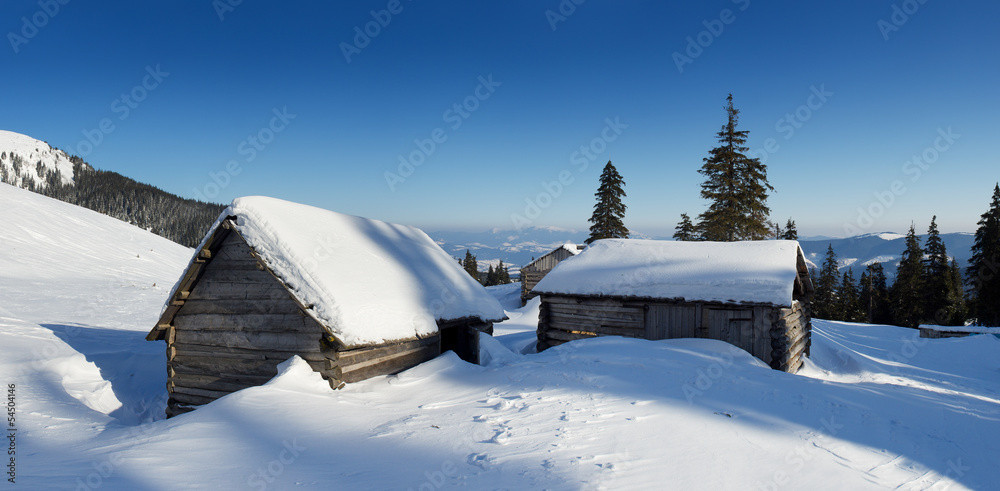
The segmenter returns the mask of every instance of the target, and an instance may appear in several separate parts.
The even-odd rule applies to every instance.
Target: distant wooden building
[[[492,333],[492,322],[505,319],[501,305],[419,229],[355,217],[269,198],[237,198],[210,231],[172,292],[160,318],[146,339],[167,341],[168,416],[181,414],[237,390],[264,383],[277,374],[277,365],[295,354],[303,358],[335,388],[371,377],[399,372],[451,350],[467,361],[478,362],[478,333]]]
[[[575,259],[561,264],[550,272],[533,290],[542,297],[537,334],[539,351],[573,340],[609,335],[650,339],[705,338],[728,342],[754,355],[772,368],[794,373],[800,368],[803,356],[808,356],[811,330],[809,302],[813,289],[803,254],[796,241],[766,241],[719,243],[608,239],[593,243]]]
[[[532,291],[539,281],[560,262],[570,257],[574,256],[584,249],[584,245],[566,244],[532,261],[520,269],[521,295],[521,302],[523,306],[528,300],[538,295]]]

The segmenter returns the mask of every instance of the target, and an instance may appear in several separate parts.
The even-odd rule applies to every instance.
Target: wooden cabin
[[[295,355],[302,357],[335,388],[371,377],[399,372],[451,350],[467,361],[477,363],[479,333],[492,333],[492,322],[507,318],[498,302],[422,231],[269,198],[255,197],[235,199],[209,232],[173,290],[157,324],[146,339],[166,342],[167,365],[168,417],[181,414],[239,389],[262,384],[277,374],[277,365]]]
[[[541,297],[537,337],[538,352],[572,340],[611,335],[649,339],[704,338],[725,341],[745,350],[773,368],[793,373],[801,367],[803,357],[809,354],[811,328],[809,302],[813,289],[803,252],[796,241],[708,242],[686,242],[616,239],[608,239],[595,242],[575,258],[554,268],[534,289]]]
[[[521,301],[522,307],[530,299],[538,295],[532,291],[532,290],[542,278],[560,262],[568,258],[576,255],[586,247],[583,245],[577,245],[568,243],[532,261],[520,269],[521,297]]]

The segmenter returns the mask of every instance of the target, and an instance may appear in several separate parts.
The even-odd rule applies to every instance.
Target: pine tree
[[[508,284],[512,282],[509,273],[509,266],[503,264],[502,260],[500,260],[497,269],[496,267],[497,280],[497,284]]]
[[[697,240],[697,228],[691,221],[687,213],[681,213],[681,220],[675,228],[675,231],[673,235],[674,240],[679,241],[692,241]]]
[[[837,293],[837,302],[839,313],[839,320],[851,322],[861,322],[863,319],[863,314],[861,310],[858,291],[858,287],[854,279],[852,269],[848,267],[844,274]]]
[[[976,233],[969,265],[966,274],[970,286],[969,297],[971,314],[976,320],[976,324],[982,326],[1000,326],[1000,184],[996,184],[989,210],[981,216]]]
[[[923,313],[922,302],[924,267],[922,260],[923,252],[912,224],[905,239],[906,247],[898,266],[896,278],[890,290],[890,294],[894,320],[897,325],[914,328],[918,327]]]
[[[830,320],[835,320],[840,317],[837,311],[837,293],[839,289],[839,277],[837,257],[830,244],[818,278],[815,283],[814,306],[814,311],[817,317]]]
[[[794,221],[790,217],[786,223],[784,231],[780,239],[787,240],[798,240],[798,235],[796,225]]]
[[[771,238],[779,240],[783,237],[783,231],[781,226],[778,222],[769,221],[768,224],[772,232]]]
[[[484,286],[492,286],[497,285],[497,276],[492,264],[488,266],[488,270],[485,281]]]
[[[701,235],[705,240],[720,241],[759,240],[769,237],[768,218],[770,211],[766,204],[768,192],[773,190],[766,177],[766,167],[759,159],[746,156],[748,131],[737,129],[739,111],[734,108],[731,93],[727,99],[727,122],[717,134],[720,145],[710,151],[710,156],[703,159],[704,164],[698,172],[706,177],[701,192],[701,197],[710,201],[708,209],[699,216]]]
[[[923,292],[923,322],[944,325],[948,324],[954,315],[954,307],[950,298],[953,288],[950,264],[945,245],[941,238],[936,223],[936,214],[930,223],[924,251],[924,277],[922,282]]]
[[[889,307],[889,296],[886,277],[881,263],[875,262],[868,265],[862,275],[860,282],[859,304],[863,314],[863,321],[872,324],[890,324],[892,319]]]
[[[600,177],[600,186],[595,195],[597,199],[592,216],[588,221],[594,224],[590,228],[590,236],[585,242],[589,244],[596,240],[610,238],[628,238],[629,232],[623,223],[626,206],[622,203],[621,198],[626,195],[623,189],[625,183],[621,176],[609,160]]]
[[[475,256],[471,254],[469,250],[467,249],[464,261],[462,263],[463,268],[477,281],[480,281],[477,260]]]
[[[968,316],[967,305],[965,300],[963,282],[961,271],[956,261],[952,260],[950,264],[949,273],[951,277],[951,290],[949,294],[949,302],[952,306],[951,316],[946,325],[951,325],[960,326],[964,325]]]

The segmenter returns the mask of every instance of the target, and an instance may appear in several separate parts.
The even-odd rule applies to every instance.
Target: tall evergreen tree
[[[503,264],[501,259],[496,269],[497,280],[497,284],[508,284],[512,282],[509,273],[509,266]]]
[[[488,268],[488,272],[487,272],[485,281],[484,286],[492,286],[497,285],[497,275],[495,269],[491,263]]]
[[[816,316],[823,319],[830,319],[835,320],[839,318],[837,296],[840,278],[838,270],[838,263],[836,255],[830,244],[823,264],[819,275],[815,283],[815,291],[813,301],[815,305],[814,310]]]
[[[851,322],[862,322],[864,317],[862,310],[861,312],[858,290],[858,286],[855,282],[852,270],[849,266],[844,273],[837,294],[837,302],[839,313],[839,320]]]
[[[953,290],[951,268],[945,245],[940,236],[934,215],[930,224],[924,250],[924,276],[922,284],[923,292],[923,321],[927,323],[946,325],[950,322],[954,312],[951,295]]]
[[[697,228],[691,221],[687,213],[681,213],[681,220],[675,228],[673,238],[678,241],[692,241],[697,240]]]
[[[624,191],[625,182],[610,160],[603,170],[600,179],[600,186],[595,195],[597,199],[592,216],[588,221],[593,224],[590,228],[590,237],[584,242],[589,244],[596,240],[610,238],[628,238],[629,232],[623,222],[626,206],[622,202],[621,198],[626,195]]]
[[[889,307],[889,297],[887,281],[882,265],[878,261],[868,265],[862,275],[860,282],[859,304],[863,314],[863,321],[872,324],[888,324],[893,323]]]
[[[890,295],[894,320],[897,325],[914,328],[919,325],[923,312],[923,288],[924,266],[922,259],[923,253],[913,225],[911,226],[905,240],[906,246],[897,269],[896,278],[890,290]]]
[[[464,261],[461,262],[463,267],[476,281],[480,281],[477,260],[475,256],[471,254],[469,250],[467,249]]]
[[[786,223],[784,232],[780,238],[784,240],[798,240],[798,235],[796,225],[794,221],[790,217]]]
[[[951,316],[946,325],[954,325],[959,326],[964,325],[968,316],[968,312],[964,292],[963,279],[957,261],[952,260],[950,264],[949,273],[951,277],[951,291],[949,294],[949,302],[952,307]]]
[[[746,156],[748,131],[737,129],[739,111],[733,106],[732,93],[728,95],[726,108],[727,122],[717,134],[720,145],[710,151],[709,157],[703,159],[704,164],[698,172],[705,177],[700,196],[710,201],[708,209],[699,216],[701,235],[705,240],[722,241],[759,240],[769,237],[768,218],[770,211],[766,204],[768,192],[773,190],[766,177],[766,166],[756,158]]]
[[[976,318],[976,324],[983,326],[1000,326],[1000,184],[996,184],[989,210],[981,216],[976,233],[969,265],[966,272],[969,286],[970,313]]]

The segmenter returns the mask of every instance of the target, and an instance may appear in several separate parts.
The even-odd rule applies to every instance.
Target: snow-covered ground
[[[770,370],[744,352],[721,342],[702,340],[651,341],[604,338],[569,343],[539,354],[532,352],[538,299],[518,309],[516,284],[490,288],[511,317],[483,342],[493,362],[484,367],[467,364],[450,353],[395,376],[378,377],[334,391],[294,359],[271,384],[241,391],[188,414],[163,421],[165,390],[163,343],[143,341],[191,251],[113,219],[0,184],[0,383],[16,385],[16,480],[22,489],[436,489],[461,485],[476,489],[991,489],[1000,479],[1000,340],[990,334],[950,339],[920,339],[913,330],[815,320],[812,356],[798,376]]]

